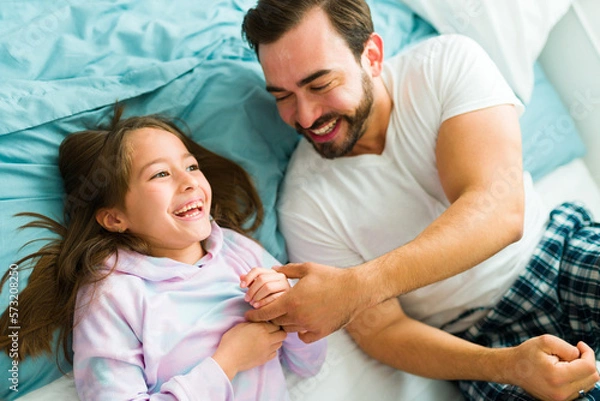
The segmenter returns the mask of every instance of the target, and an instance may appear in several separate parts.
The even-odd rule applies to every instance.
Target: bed
[[[288,161],[299,137],[279,119],[273,99],[264,90],[262,73],[254,55],[240,37],[240,24],[245,11],[253,5],[255,0],[224,0],[205,2],[182,0],[147,2],[139,0],[88,1],[68,0],[52,3],[30,0],[0,8],[0,174],[4,179],[0,196],[0,265],[3,273],[22,256],[43,245],[43,241],[22,245],[49,234],[35,229],[17,230],[25,221],[12,215],[25,210],[61,218],[62,187],[56,163],[58,144],[70,133],[108,122],[115,100],[126,104],[126,115],[160,113],[183,120],[195,139],[205,146],[240,163],[253,176],[266,209],[265,221],[255,236],[282,263],[286,262],[285,242],[277,228],[276,202],[278,189]],[[578,9],[571,1],[557,1],[536,13],[537,2],[504,2],[500,5],[460,1],[369,0],[376,29],[383,36],[388,57],[426,38],[442,33],[459,32],[475,38],[488,50],[527,109],[521,118],[524,166],[531,173],[548,209],[565,200],[582,200],[600,217],[600,169],[592,155],[600,150],[595,125],[589,122],[598,103],[597,96],[575,108],[572,83],[563,85],[570,68],[560,66],[561,38],[552,36]],[[453,383],[417,377],[379,364],[362,353],[343,330],[330,336],[328,357],[321,373],[310,379],[286,376],[292,400],[462,400]],[[59,353],[21,361],[15,374],[11,358],[3,353],[0,357],[0,399],[31,401],[54,399],[78,400],[68,366]],[[2,310],[9,304],[8,282],[0,294]],[[580,84],[600,88],[599,82],[580,76]],[[19,274],[18,288],[26,286],[27,272]],[[591,110],[587,115],[577,112]]]

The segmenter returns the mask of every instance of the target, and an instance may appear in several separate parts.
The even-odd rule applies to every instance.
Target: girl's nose
[[[181,179],[180,186],[182,191],[192,190],[196,188],[198,185],[198,181],[190,172],[186,171],[181,173],[181,176],[180,181]]]

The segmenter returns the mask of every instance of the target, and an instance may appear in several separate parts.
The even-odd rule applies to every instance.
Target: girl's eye
[[[200,170],[200,169],[198,164],[192,164],[194,165],[190,165],[187,169],[189,171],[196,171]]]
[[[165,171],[162,171],[158,173],[151,177],[151,179],[167,177],[169,174],[169,173]]]

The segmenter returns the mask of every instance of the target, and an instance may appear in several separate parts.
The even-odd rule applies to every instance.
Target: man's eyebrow
[[[278,87],[270,85],[267,85],[266,88],[267,91],[271,93],[276,92],[285,92],[285,89]]]
[[[299,88],[306,85],[322,76],[327,75],[333,71],[329,69],[323,69],[325,70],[320,70],[313,73],[297,82],[296,84]],[[265,89],[269,92],[285,92],[286,89],[271,85],[267,85]]]

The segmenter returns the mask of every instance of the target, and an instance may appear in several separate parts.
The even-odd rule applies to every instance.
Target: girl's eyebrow
[[[332,70],[328,69],[322,69],[324,70],[319,70],[311,74],[297,82],[296,85],[300,87],[304,86],[319,78],[332,72]],[[286,89],[270,85],[266,85],[266,90],[271,93],[272,92],[285,92]]]

